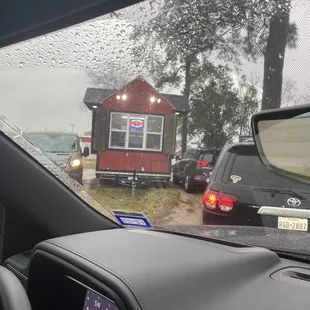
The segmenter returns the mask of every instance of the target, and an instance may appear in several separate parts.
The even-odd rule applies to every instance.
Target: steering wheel
[[[31,310],[31,306],[25,290],[20,282],[14,274],[6,268],[0,266],[0,310]]]

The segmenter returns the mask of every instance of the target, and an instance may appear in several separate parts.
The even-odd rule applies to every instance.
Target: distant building
[[[83,151],[85,147],[89,147],[87,148],[91,149],[91,132],[85,132],[85,134],[83,135],[79,135],[78,138],[80,141],[80,145]],[[96,160],[96,154],[90,154],[87,158],[87,159],[91,159]]]

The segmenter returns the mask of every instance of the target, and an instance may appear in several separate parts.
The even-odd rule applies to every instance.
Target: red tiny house
[[[167,156],[163,154],[159,154],[135,152],[131,152],[130,155],[124,152],[120,151],[108,151],[100,153],[98,165],[98,170],[127,171],[131,171],[136,170],[137,173],[142,171],[144,169],[144,173],[153,173],[153,172],[166,174],[169,169],[169,163],[167,160]]]
[[[137,181],[147,179],[153,182],[166,182],[170,180],[171,171],[170,167],[171,159],[175,152],[177,115],[188,113],[188,106],[183,96],[163,94],[159,93],[147,82],[143,78],[138,78],[118,90],[112,90],[88,88],[84,98],[84,103],[93,111],[92,128],[92,152],[97,154],[97,160],[96,175],[101,179],[131,180],[134,174]]]
[[[103,108],[111,111],[128,112],[150,114],[157,114],[162,115],[169,114],[173,114],[173,106],[169,103],[151,86],[145,81],[141,79],[136,79],[123,88],[117,91],[111,96],[103,101]],[[155,98],[155,102],[150,102],[151,98]],[[122,97],[125,95],[127,97],[124,101]],[[158,99],[161,102],[157,102]]]

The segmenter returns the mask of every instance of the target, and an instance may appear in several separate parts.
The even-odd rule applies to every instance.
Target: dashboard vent
[[[290,267],[292,268],[287,268],[280,270],[276,272],[271,275],[271,278],[278,281],[289,283],[291,284],[300,286],[310,288],[310,269],[303,268],[297,267]]]

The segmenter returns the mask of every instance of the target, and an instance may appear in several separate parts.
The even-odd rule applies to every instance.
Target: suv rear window
[[[202,161],[211,162],[213,161],[213,157],[214,157],[213,153],[202,153],[201,155],[200,153],[199,160]]]
[[[249,149],[245,152],[237,153],[234,161],[232,167],[229,165],[226,167],[231,167],[231,171],[226,177],[226,183],[233,184],[236,186],[268,188],[273,189],[285,189],[292,188],[292,186],[302,189],[306,187],[303,185],[292,181],[277,174],[267,169],[260,160],[255,150],[251,150]]]

